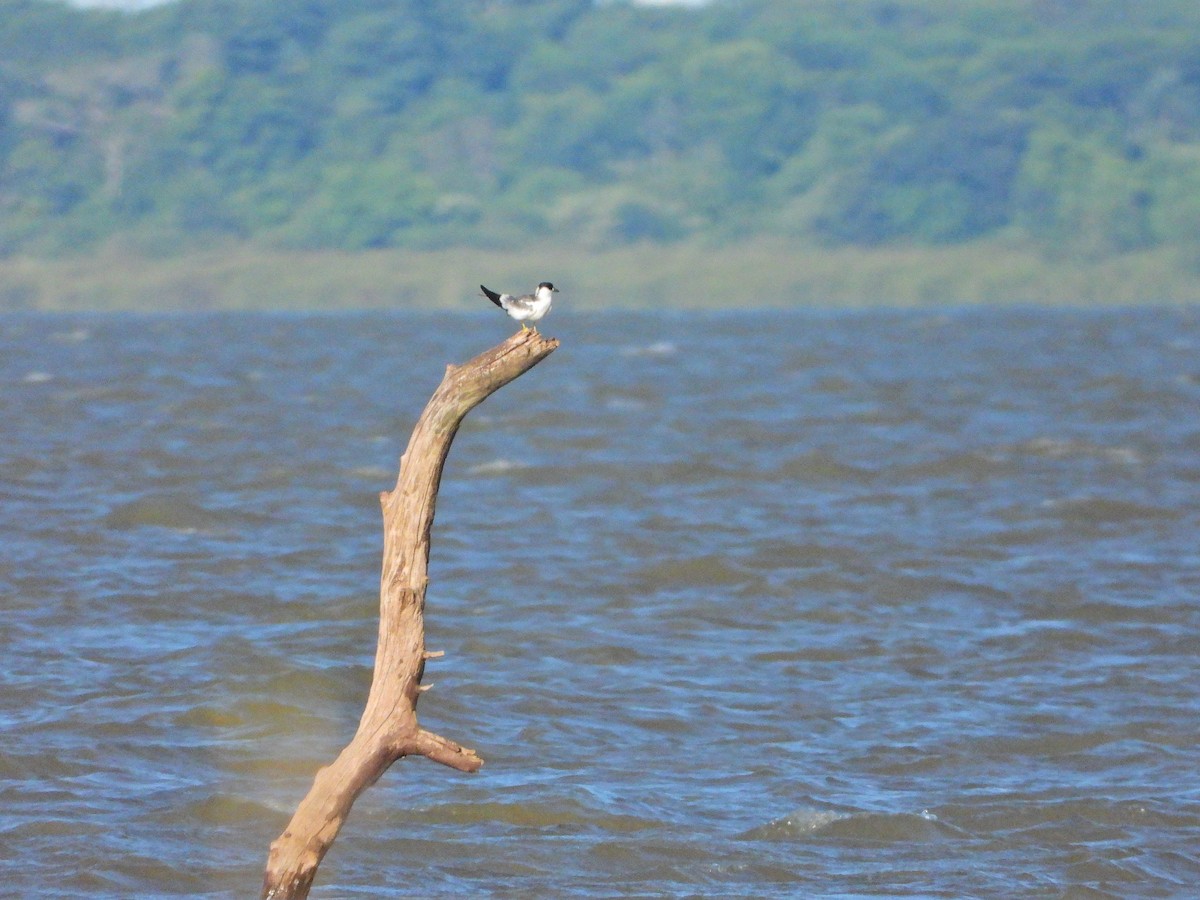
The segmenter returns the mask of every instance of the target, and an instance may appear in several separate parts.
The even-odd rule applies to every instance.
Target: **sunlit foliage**
[[[279,248],[503,247],[548,234],[586,246],[776,235],[829,245],[947,245],[1000,235],[1029,240],[1055,254],[1088,258],[1164,245],[1200,246],[1200,5],[1191,0],[805,0],[728,0],[695,9],[578,0],[182,0],[135,15],[76,10],[48,0],[0,0],[0,252],[58,253],[91,246],[117,235],[161,249],[236,237]]]

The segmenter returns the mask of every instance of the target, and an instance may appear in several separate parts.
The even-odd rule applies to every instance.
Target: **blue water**
[[[313,897],[1193,897],[1200,882],[1200,527],[1200,313],[1146,309],[1098,313],[1036,311],[579,315],[557,310],[542,327],[563,341],[556,354],[472,412],[453,447],[438,500],[426,618],[428,647],[447,651],[426,670],[422,724],[478,750],[487,764],[472,777],[406,758],[362,796],[321,868]],[[0,316],[0,868],[6,897],[255,897],[268,849],[313,779],[352,736],[372,673],[381,541],[378,492],[391,487],[408,433],[444,370],[506,337],[512,323],[484,315],[219,316]]]

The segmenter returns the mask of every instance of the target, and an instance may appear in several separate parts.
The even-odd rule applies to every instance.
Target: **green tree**
[[[428,180],[414,175],[409,167],[398,159],[382,159],[365,166],[333,166],[321,175],[321,189],[300,206],[286,224],[277,229],[278,238],[286,245],[309,248],[335,246],[350,249],[378,248],[396,243],[405,230],[425,222],[433,215],[436,205],[436,193]]]
[[[1059,124],[1042,125],[1032,134],[1018,174],[1015,193],[1016,221],[1033,235],[1058,251],[1093,257],[1145,247],[1151,238],[1149,210],[1152,198],[1139,163],[1123,155],[1093,136],[1080,137]]]

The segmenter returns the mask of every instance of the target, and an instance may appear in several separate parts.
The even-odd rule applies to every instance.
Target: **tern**
[[[522,330],[528,330],[527,322],[537,322],[550,311],[552,303],[552,294],[559,291],[551,282],[541,282],[533,293],[518,296],[505,293],[497,293],[480,284],[483,294],[516,321],[521,322]]]

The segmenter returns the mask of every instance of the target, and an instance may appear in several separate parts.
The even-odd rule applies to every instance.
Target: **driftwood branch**
[[[318,868],[349,813],[354,800],[397,760],[407,755],[420,755],[463,772],[474,772],[484,763],[475,751],[419,727],[416,712],[425,660],[441,654],[425,651],[423,618],[431,531],[442,470],[455,434],[467,413],[487,397],[537,364],[556,348],[559,342],[525,330],[463,365],[450,367],[416,424],[402,459],[395,489],[381,494],[384,528],[379,635],[372,682],[362,719],[352,740],[332,763],[318,771],[312,787],[281,836],[271,844],[261,897],[281,900],[307,897]]]

